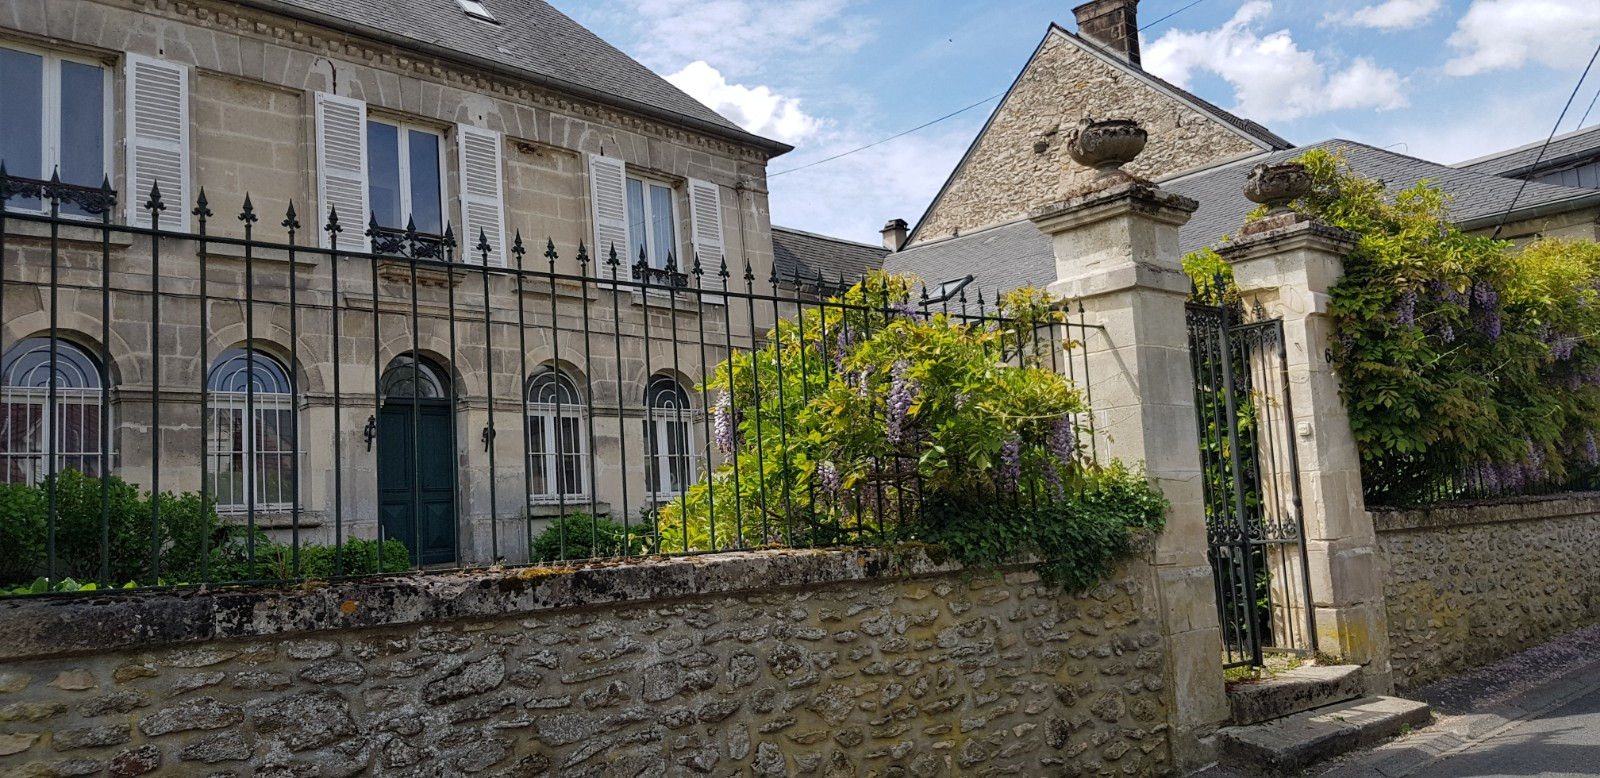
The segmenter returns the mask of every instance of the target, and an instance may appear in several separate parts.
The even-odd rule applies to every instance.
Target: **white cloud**
[[[1216,30],[1193,32],[1172,29],[1144,49],[1143,64],[1149,71],[1185,87],[1198,72],[1215,73],[1233,87],[1236,103],[1233,111],[1259,121],[1289,120],[1336,110],[1353,109],[1391,110],[1408,104],[1399,75],[1367,59],[1357,59],[1347,67],[1332,73],[1312,52],[1301,50],[1287,29],[1261,34],[1255,27],[1269,14],[1273,5],[1265,0],[1252,0],[1244,4],[1233,17]]]
[[[766,86],[751,87],[729,83],[721,73],[704,61],[697,61],[666,77],[669,82],[750,132],[792,144],[802,141],[816,132],[823,123],[802,111],[799,99],[778,95]]]
[[[1328,13],[1324,18],[1324,23],[1328,24],[1389,30],[1406,29],[1423,24],[1441,5],[1441,0],[1388,0],[1380,3],[1361,7],[1345,14]]]
[[[1556,69],[1581,68],[1592,53],[1594,41],[1600,36],[1600,11],[1595,0],[1474,0],[1448,40],[1450,47],[1460,53],[1445,64],[1445,71],[1451,75],[1466,76],[1494,70],[1516,68],[1531,61]]]
[[[852,52],[870,40],[872,25],[867,19],[847,14],[848,0],[621,0],[613,16],[631,30],[629,54],[659,70],[676,69],[689,62],[711,58],[724,72],[739,78],[758,71],[778,53],[797,51],[836,54]]]
[[[769,179],[771,215],[774,224],[875,244],[880,240],[879,231],[888,219],[902,218],[914,224],[960,159],[977,126],[942,127],[899,138],[864,152]],[[855,148],[877,139],[854,132],[824,131],[818,141],[772,162],[770,171],[778,172]]]

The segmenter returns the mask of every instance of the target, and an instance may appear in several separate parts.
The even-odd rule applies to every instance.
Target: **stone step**
[[[1267,679],[1230,684],[1228,691],[1233,725],[1242,726],[1277,719],[1303,711],[1310,710],[1361,697],[1365,693],[1362,669],[1359,665],[1302,666]]]
[[[1298,713],[1269,722],[1221,729],[1218,734],[1223,764],[1252,773],[1283,774],[1358,748],[1366,747],[1430,722],[1432,715],[1427,703],[1382,696],[1363,698]]]

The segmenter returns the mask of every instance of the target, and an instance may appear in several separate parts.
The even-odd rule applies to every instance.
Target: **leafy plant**
[[[947,545],[962,560],[985,566],[1031,554],[1042,556],[1050,578],[1073,585],[1099,579],[1111,562],[1128,552],[1127,527],[1148,524],[1151,518],[1119,500],[1146,501],[1160,514],[1165,505],[1144,480],[1121,469],[1103,472],[1082,460],[1077,417],[1086,409],[1073,384],[1050,368],[1062,344],[1038,333],[1061,320],[1056,301],[1035,289],[1004,295],[990,316],[971,321],[923,311],[911,303],[910,280],[877,273],[818,310],[803,310],[774,327],[764,348],[723,361],[702,389],[719,397],[715,410],[716,444],[724,463],[658,512],[655,526],[662,551],[692,551],[768,545],[812,546],[919,539]]]
[[[569,515],[552,523],[533,539],[530,545],[530,560],[536,562],[566,561],[640,554],[647,548],[646,537],[639,526],[627,528],[606,519],[598,519],[586,512]]]
[[[1450,222],[1447,195],[1427,181],[1397,192],[1356,174],[1340,155],[1317,149],[1300,157],[1313,178],[1313,190],[1294,207],[1354,234],[1358,243],[1345,259],[1345,276],[1332,291],[1330,314],[1334,327],[1331,350],[1362,459],[1363,480],[1370,499],[1397,505],[1476,490],[1514,493],[1533,483],[1593,483],[1600,459],[1594,436],[1600,427],[1600,352],[1591,341],[1600,330],[1600,246],[1588,241],[1540,240],[1519,250],[1508,243],[1463,233]],[[1185,265],[1198,282],[1219,269],[1208,255],[1187,257]]]

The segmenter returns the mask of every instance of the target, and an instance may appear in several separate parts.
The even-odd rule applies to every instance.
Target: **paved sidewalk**
[[[1404,695],[1430,703],[1441,716],[1432,726],[1367,752],[1355,754],[1311,772],[1329,778],[1455,778],[1463,776],[1600,776],[1600,625],[1571,634],[1467,674]]]

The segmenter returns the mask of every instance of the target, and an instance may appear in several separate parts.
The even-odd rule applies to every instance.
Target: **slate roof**
[[[868,271],[882,268],[884,257],[891,252],[881,246],[859,243],[775,225],[772,229],[775,268],[779,278],[785,280],[798,276],[808,281],[821,273],[824,279],[836,283],[841,274],[848,282]]]
[[[1600,158],[1600,125],[1553,137],[1540,158],[1541,141],[1459,163],[1455,167],[1475,172],[1512,177],[1522,177],[1537,170],[1560,169],[1585,161]],[[1539,160],[1536,168],[1535,159]]]
[[[680,123],[717,136],[759,147],[780,155],[793,147],[747,132],[614,47],[543,0],[484,0],[498,24],[469,17],[456,0],[238,0],[241,4],[417,50],[422,53],[513,76],[656,118]]]
[[[1200,207],[1179,233],[1179,251],[1186,253],[1217,244],[1223,236],[1233,233],[1256,206],[1245,198],[1240,188],[1249,169],[1257,163],[1284,161],[1311,149],[1341,150],[1357,173],[1385,181],[1391,189],[1405,188],[1427,178],[1455,197],[1450,207],[1457,224],[1470,229],[1493,225],[1522,186],[1522,195],[1516,199],[1517,215],[1536,210],[1571,208],[1600,204],[1600,193],[1587,189],[1531,183],[1446,166],[1351,141],[1332,139],[1298,149],[1269,152],[1161,181],[1162,189],[1198,200]],[[931,283],[975,272],[982,288],[1007,290],[1023,286],[1044,286],[1055,280],[1054,257],[1050,239],[1026,219],[956,237],[919,245],[886,257],[885,270],[914,274]]]

